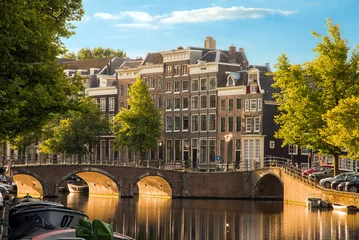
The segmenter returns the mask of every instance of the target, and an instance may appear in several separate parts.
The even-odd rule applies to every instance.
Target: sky
[[[153,0],[149,1],[131,0],[83,0],[84,14],[82,21],[74,23],[76,34],[62,41],[68,50],[76,52],[81,48],[108,47],[123,50],[130,58],[145,57],[148,52],[159,52],[175,49],[179,46],[186,47],[203,47],[205,38],[211,35],[216,41],[217,49],[227,50],[231,45],[244,49],[250,64],[256,65],[275,64],[282,53],[286,54],[292,64],[298,64],[313,60],[316,55],[312,50],[320,39],[316,39],[312,34],[312,30],[322,34],[327,34],[326,19],[330,18],[334,24],[340,24],[342,38],[347,39],[349,46],[353,49],[359,42],[359,0],[212,0],[183,0],[179,1],[169,0]]]

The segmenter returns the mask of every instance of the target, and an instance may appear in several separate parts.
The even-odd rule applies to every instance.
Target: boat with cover
[[[344,205],[336,204],[332,204],[333,209],[335,210],[347,212],[352,211],[359,211],[359,208],[355,207],[357,206],[351,205],[348,206]]]
[[[9,224],[12,229],[15,229],[19,226],[28,222],[30,218],[36,215],[43,219],[47,223],[57,228],[76,227],[80,219],[88,219],[88,216],[84,213],[75,209],[65,207],[61,204],[48,201],[41,201],[37,202],[29,202],[21,203],[10,208],[9,211]]]
[[[89,191],[89,187],[85,181],[81,180],[69,180],[67,183],[68,189],[70,193],[87,193]]]

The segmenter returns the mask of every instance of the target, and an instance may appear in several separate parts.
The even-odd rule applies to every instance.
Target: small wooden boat
[[[87,193],[89,190],[89,188],[86,182],[82,181],[83,180],[77,181],[69,180],[67,183],[68,189],[70,193]]]
[[[335,210],[347,212],[350,211],[359,211],[359,208],[355,207],[357,206],[351,205],[348,206],[344,205],[336,204],[332,204],[333,209]]]
[[[320,208],[321,206],[321,202],[323,201],[319,198],[307,198],[305,202],[308,207],[311,208]]]

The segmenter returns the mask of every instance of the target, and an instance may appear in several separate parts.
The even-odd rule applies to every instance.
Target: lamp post
[[[228,152],[229,154],[228,149],[228,144],[232,137],[232,134],[228,133],[230,134],[227,134],[224,136],[227,147],[227,153],[226,166],[226,170],[227,172],[229,167],[229,163],[228,154],[229,156]]]
[[[162,145],[162,141],[160,139],[158,142],[158,158],[159,164],[159,168],[160,170],[162,166],[161,165],[161,161],[162,163],[160,156],[160,149]]]

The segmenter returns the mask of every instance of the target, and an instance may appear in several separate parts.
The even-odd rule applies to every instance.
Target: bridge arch
[[[17,187],[17,196],[20,197],[26,196],[28,195],[32,197],[41,197],[47,194],[46,189],[45,181],[42,177],[35,173],[30,171],[24,170],[25,171],[17,172],[13,173],[13,180],[15,183]]]
[[[86,168],[82,168],[74,170],[68,173],[60,179],[60,180],[56,185],[56,193],[59,189],[59,186],[65,182],[66,182],[69,177],[73,175],[76,175],[82,179],[88,184],[89,188],[89,195],[95,196],[97,195],[106,196],[119,197],[120,193],[118,185],[115,180],[115,176],[114,176],[107,172],[98,168],[88,167]]]
[[[136,185],[136,189],[134,194],[141,196],[161,197],[162,198],[172,198],[173,194],[172,187],[170,183],[162,176],[160,175],[155,175],[147,174],[138,178]]]
[[[273,173],[267,173],[260,177],[257,181],[254,188],[254,198],[271,199],[283,199],[284,195],[284,185],[280,177]]]

